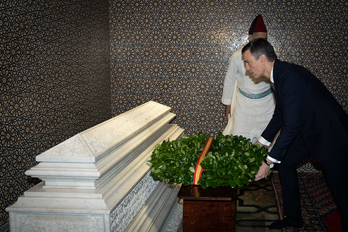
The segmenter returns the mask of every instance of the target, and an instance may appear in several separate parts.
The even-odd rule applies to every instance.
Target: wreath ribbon
[[[193,181],[193,184],[196,185],[198,184],[198,182],[202,175],[203,169],[200,164],[201,163],[208,152],[210,148],[214,138],[212,137],[208,139],[203,149],[198,158],[197,163],[195,169]]]

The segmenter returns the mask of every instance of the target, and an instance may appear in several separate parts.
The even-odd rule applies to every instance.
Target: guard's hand
[[[226,119],[228,122],[229,116],[229,115],[231,112],[231,105],[226,105],[225,108],[225,113]]]
[[[258,172],[255,177],[255,181],[258,181],[262,179],[267,177],[269,175],[270,169],[270,168],[266,163],[262,162],[262,164],[259,169]]]

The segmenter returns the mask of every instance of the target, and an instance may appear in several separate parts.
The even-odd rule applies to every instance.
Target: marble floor
[[[271,230],[267,227],[273,222],[279,220],[275,199],[274,193],[272,187],[271,182],[266,180],[261,180],[263,181],[253,182],[249,185],[242,188],[238,190],[237,205],[237,214],[235,230],[237,232],[248,232],[250,231],[257,232],[266,231],[279,232],[282,230]]]

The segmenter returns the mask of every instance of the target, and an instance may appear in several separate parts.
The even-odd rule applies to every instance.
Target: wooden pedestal
[[[178,194],[179,198],[183,199],[183,232],[191,232],[195,231],[199,232],[210,231],[234,231],[234,229],[236,218],[236,202],[237,190],[230,187],[222,187],[202,189],[200,185],[191,185],[189,186],[182,186]]]

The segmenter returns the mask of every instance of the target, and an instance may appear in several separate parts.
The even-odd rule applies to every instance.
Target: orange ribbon
[[[195,185],[197,185],[199,180],[200,179],[202,175],[203,169],[200,164],[201,163],[208,152],[210,148],[213,141],[213,137],[212,137],[208,139],[197,161],[197,162],[194,174],[193,183]]]

